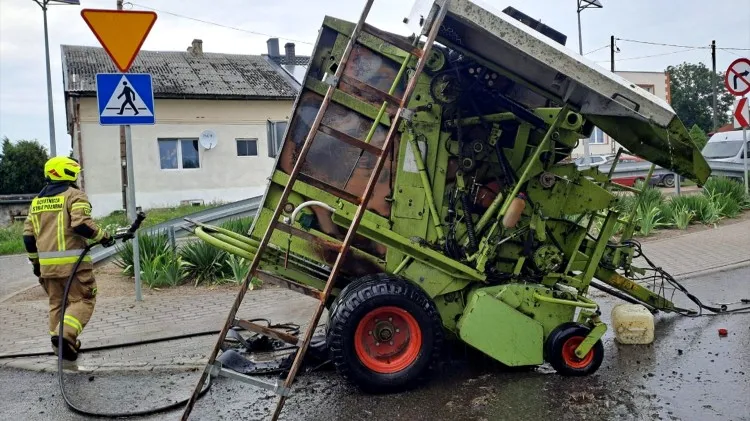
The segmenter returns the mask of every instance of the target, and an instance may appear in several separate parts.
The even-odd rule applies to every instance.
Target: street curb
[[[16,296],[25,292],[31,289],[40,285],[38,282],[36,284],[27,286],[20,290],[7,295],[1,298],[0,299],[0,303],[2,303],[11,299]]]
[[[679,281],[697,277],[705,276],[727,271],[745,267],[750,265],[750,259],[749,259],[738,262],[729,264],[687,273],[681,274],[674,276],[675,279]]]
[[[64,374],[126,374],[149,373],[180,373],[193,372],[205,368],[207,360],[200,363],[194,362],[179,364],[146,364],[131,366],[89,366],[82,364],[73,368],[69,366],[63,368]],[[0,368],[7,369],[13,369],[43,373],[57,373],[57,361],[56,357],[23,357],[11,359],[4,364],[0,365]]]

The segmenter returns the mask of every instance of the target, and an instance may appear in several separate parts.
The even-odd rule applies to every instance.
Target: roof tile
[[[297,88],[288,82],[283,70],[260,55],[249,55],[206,53],[196,56],[189,52],[157,51],[141,51],[129,71],[133,73],[148,73],[152,75],[155,98],[190,98],[221,97],[241,99],[264,98],[294,98],[297,93]],[[115,66],[102,48],[82,46],[62,45],[65,93],[78,93],[83,96],[95,95],[96,86],[95,77],[97,73],[117,73]],[[306,66],[310,57],[295,57],[295,63]]]

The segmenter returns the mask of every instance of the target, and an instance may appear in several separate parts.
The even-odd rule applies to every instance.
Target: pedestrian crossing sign
[[[99,113],[99,120],[101,125],[155,125],[153,90],[152,85],[152,79],[150,74],[113,73],[115,74],[96,74],[96,88]]]

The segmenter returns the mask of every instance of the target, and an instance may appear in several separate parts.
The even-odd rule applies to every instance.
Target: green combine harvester
[[[441,19],[434,46],[365,25],[345,57],[356,24],[326,16],[261,206],[247,237],[196,222],[195,233],[204,241],[252,261],[278,207],[280,216],[253,277],[323,299],[328,313],[325,342],[331,362],[346,379],[368,391],[398,391],[417,384],[436,364],[448,340],[461,341],[508,366],[534,366],[549,362],[560,375],[575,376],[595,373],[604,358],[601,339],[608,327],[601,321],[599,305],[588,296],[592,286],[655,311],[687,312],[639,281],[652,271],[663,281],[667,276],[654,267],[636,268],[632,262],[641,255],[639,243],[631,238],[636,230],[635,211],[618,212],[621,195],[639,195],[640,190],[612,183],[612,171],[581,170],[566,161],[574,148],[598,126],[633,154],[703,185],[711,171],[671,107],[664,101],[574,53],[552,39],[549,28],[533,28],[506,13],[493,13],[467,0],[419,2],[407,23],[419,34],[426,32],[433,19]],[[368,201],[361,199],[390,130],[395,134]],[[352,239],[345,238],[361,202],[367,207]],[[282,195],[300,155],[306,155],[288,196]],[[345,241],[352,242],[335,274],[330,274]],[[316,118],[329,88],[332,96],[319,123]],[[308,151],[301,151],[313,126],[314,139]],[[417,65],[422,49],[429,54],[422,70]],[[408,103],[402,112],[398,105],[406,92]],[[437,17],[441,4],[448,11]],[[412,93],[407,87],[416,78]]]

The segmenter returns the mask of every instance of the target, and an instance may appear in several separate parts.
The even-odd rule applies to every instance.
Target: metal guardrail
[[[185,216],[189,216],[193,220],[205,223],[219,223],[232,218],[248,216],[255,216],[261,204],[262,196],[258,196],[204,210]],[[140,234],[152,234],[164,231],[174,234],[173,240],[182,237],[186,237],[189,233],[185,228],[191,225],[181,217],[146,228],[140,229]],[[114,257],[117,253],[117,247],[105,248],[98,246],[91,250],[91,254],[94,264],[103,263]]]
[[[629,177],[646,176],[652,163],[644,161],[645,162],[628,162],[618,163],[613,174],[619,177]],[[742,163],[734,163],[707,161],[712,171],[710,175],[743,178],[744,167]],[[673,173],[669,170],[658,166],[654,170],[654,175],[659,175]],[[611,169],[611,164],[603,164],[598,167],[600,172],[606,173]]]

